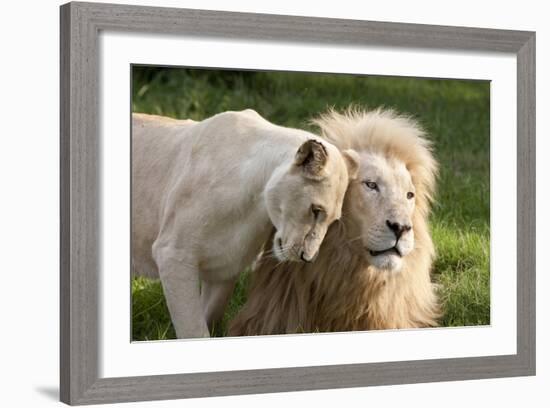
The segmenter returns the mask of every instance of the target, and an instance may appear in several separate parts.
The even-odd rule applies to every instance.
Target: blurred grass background
[[[435,154],[441,165],[436,202],[431,220],[431,227],[437,253],[433,277],[441,286],[440,292],[445,313],[441,321],[441,326],[465,326],[490,324],[489,250],[490,180],[490,83],[485,81],[447,80],[329,74],[188,69],[132,66],[132,111],[201,120],[223,111],[252,108],[273,123],[316,131],[307,124],[309,119],[331,107],[343,109],[352,104],[367,108],[385,107],[413,115],[426,129],[435,146]],[[132,340],[171,339],[175,336],[159,281],[135,277],[132,281]],[[245,292],[248,275],[245,271],[241,277],[222,323],[212,331],[214,336],[223,336],[228,322],[246,300]]]

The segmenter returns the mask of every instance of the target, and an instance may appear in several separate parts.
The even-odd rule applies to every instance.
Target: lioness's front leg
[[[183,251],[172,247],[163,247],[156,244],[153,247],[153,255],[157,264],[161,281],[171,318],[173,324],[175,329],[177,338],[186,338],[209,337],[209,333],[201,305],[199,286],[199,270],[195,263],[187,259]]]
[[[218,282],[213,282],[203,281],[201,287],[201,298],[205,319],[210,329],[212,329],[213,325],[222,320],[226,306],[233,292],[237,278],[226,281]]]

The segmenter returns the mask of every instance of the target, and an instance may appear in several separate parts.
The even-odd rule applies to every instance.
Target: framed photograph
[[[61,7],[61,401],[73,405],[535,375],[535,34],[530,32],[88,3],[69,3]]]

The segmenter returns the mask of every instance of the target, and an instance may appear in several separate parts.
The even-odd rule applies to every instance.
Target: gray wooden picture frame
[[[535,375],[535,33],[531,32],[333,19],[88,3],[69,3],[61,7],[60,168],[61,238],[60,269],[60,395],[63,402],[70,404],[86,404],[306,390]],[[98,128],[99,90],[98,36],[101,30],[182,35],[361,46],[371,45],[515,53],[517,59],[517,355],[288,368],[117,378],[100,378],[98,374],[99,224],[99,173],[100,157]]]

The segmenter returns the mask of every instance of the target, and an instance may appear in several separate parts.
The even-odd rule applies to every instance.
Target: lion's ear
[[[296,154],[294,164],[298,167],[302,168],[304,176],[314,179],[321,179],[325,177],[325,168],[328,156],[326,148],[322,143],[312,139],[310,139],[301,145]]]
[[[360,158],[358,154],[355,150],[351,149],[346,150],[342,151],[342,155],[346,164],[348,172],[348,176],[350,180],[354,180],[358,177],[359,171]]]

